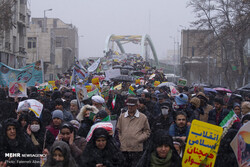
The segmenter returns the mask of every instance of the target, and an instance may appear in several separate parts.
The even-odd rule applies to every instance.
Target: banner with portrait
[[[0,84],[2,87],[9,86],[10,81],[11,82],[26,83],[26,86],[34,86],[38,83],[43,83],[43,76],[42,63],[40,60],[24,67],[19,69],[15,69],[8,66],[0,62]]]

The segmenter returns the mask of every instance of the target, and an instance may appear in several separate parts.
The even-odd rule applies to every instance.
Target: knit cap
[[[52,114],[52,119],[57,118],[61,119],[62,121],[63,119],[63,112],[60,110],[54,110]]]
[[[187,95],[182,93],[182,94],[179,95],[175,97],[176,104],[179,105],[184,105],[188,103],[188,96]]]

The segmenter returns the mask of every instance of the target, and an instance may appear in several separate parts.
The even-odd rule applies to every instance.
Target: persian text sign
[[[182,160],[182,166],[185,167],[199,167],[202,161],[205,165],[203,166],[209,167],[213,167],[215,163],[216,158],[216,154],[217,154],[220,142],[220,138],[223,132],[223,128],[218,126],[213,125],[211,124],[196,120],[193,120],[191,126],[186,146],[183,159]],[[203,161],[205,159],[206,157],[206,161]],[[216,143],[216,147],[214,147],[215,145]]]
[[[19,69],[15,69],[8,66],[0,62],[0,85],[5,86],[9,86],[9,83],[12,82],[26,83],[26,86],[35,86],[37,82],[38,83],[43,83],[43,75],[41,61],[37,61],[37,62],[31,64]]]

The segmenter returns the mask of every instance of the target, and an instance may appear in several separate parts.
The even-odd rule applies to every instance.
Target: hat
[[[170,103],[166,101],[162,103],[161,104],[161,108],[171,108],[171,103]]]
[[[73,99],[75,100],[71,100],[70,104],[74,104],[77,105],[77,99]]]
[[[185,94],[181,94],[175,97],[175,102],[176,100],[177,105],[184,105],[188,103],[188,96]]]
[[[80,125],[80,123],[76,120],[71,120],[70,122],[75,128],[79,129]]]
[[[201,107],[200,106],[200,99],[196,97],[194,97],[190,100],[190,104],[191,103],[197,108]]]
[[[199,96],[202,97],[207,101],[208,101],[208,99],[204,93],[203,92],[199,92],[197,95],[198,98]]]
[[[105,110],[101,110],[96,114],[96,118],[98,118],[98,117],[102,119],[106,118],[108,115],[106,111]]]
[[[63,112],[60,110],[54,110],[52,113],[52,119],[57,118],[61,119],[62,121],[63,119]]]
[[[164,94],[162,93],[158,95],[158,99],[164,99]]]
[[[233,106],[233,110],[235,107],[239,107],[240,108],[241,107],[239,103],[234,103]]]
[[[133,106],[137,105],[138,99],[135,97],[129,97],[127,100],[127,105],[129,106]]]
[[[92,97],[92,100],[96,102],[97,103],[103,104],[105,101],[101,96],[96,95]]]

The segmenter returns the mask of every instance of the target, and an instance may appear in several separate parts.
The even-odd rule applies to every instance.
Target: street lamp
[[[174,40],[174,75],[176,72],[176,58],[175,55],[176,57],[175,50],[175,45],[176,41],[175,43],[175,38],[171,36],[168,36]]]
[[[47,25],[46,14],[47,11],[52,11],[52,9],[48,9],[44,10],[44,21],[43,32],[46,32]]]

